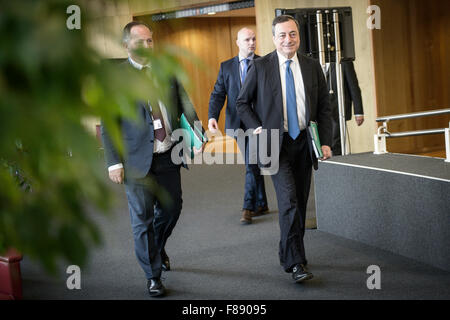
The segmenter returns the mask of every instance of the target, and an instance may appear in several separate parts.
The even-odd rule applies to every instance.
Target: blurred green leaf
[[[82,30],[68,30],[66,26],[66,8],[77,1],[54,0],[40,1],[25,0],[17,1],[0,0],[0,135],[0,254],[12,247],[42,264],[47,271],[56,273],[59,260],[82,266],[86,263],[92,246],[101,244],[101,235],[92,217],[93,212],[109,212],[114,206],[114,197],[103,160],[99,155],[99,143],[82,122],[88,117],[98,119],[102,118],[114,142],[121,151],[119,118],[136,119],[136,99],[166,99],[169,80],[175,77],[186,83],[187,79],[173,50],[159,50],[149,53],[152,69],[152,73],[142,74],[130,72],[111,63],[101,63],[102,59],[88,44],[84,24],[90,12],[81,6]]]

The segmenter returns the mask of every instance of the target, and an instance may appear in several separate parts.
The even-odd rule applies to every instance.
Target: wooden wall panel
[[[448,108],[450,104],[448,93],[450,72],[448,58],[449,54],[450,4],[447,0],[372,0],[371,3],[380,6],[382,18],[382,30],[373,30],[373,42],[376,82],[377,110],[379,116],[414,112],[444,108]],[[388,140],[387,151],[406,153],[421,153],[444,149],[444,135],[432,135]],[[388,124],[389,130],[393,132],[448,127],[450,116],[436,116],[423,118],[394,121]]]
[[[377,89],[377,116],[408,113],[411,107],[412,100],[411,91],[411,71],[409,67],[410,64],[408,51],[409,41],[408,15],[405,11],[404,1],[388,1],[381,0],[373,2],[380,7],[382,16],[381,29],[373,32],[376,83]],[[413,138],[389,139],[387,148],[391,152],[405,152],[411,149],[413,142]],[[412,121],[394,121],[389,124],[389,130],[393,132],[414,130]]]
[[[186,88],[194,104],[199,117],[202,122],[205,129],[207,128],[208,118],[208,107],[210,95],[213,89],[217,77],[221,62],[230,59],[239,52],[235,43],[237,30],[245,26],[255,29],[255,17],[227,18],[188,18],[155,22],[150,21],[148,17],[144,16],[139,18],[150,24],[154,30],[154,34],[155,46],[166,43],[178,46],[189,51],[193,55],[199,59],[200,64],[193,62],[191,57],[187,57],[182,61],[191,80],[190,85]],[[224,131],[225,113],[225,106],[220,116],[219,123],[220,130]]]

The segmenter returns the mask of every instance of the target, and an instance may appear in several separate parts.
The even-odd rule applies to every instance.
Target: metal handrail
[[[412,136],[435,134],[440,134],[444,133],[445,138],[446,152],[446,157],[445,161],[450,163],[450,123],[449,128],[445,128],[400,132],[392,133],[388,131],[387,126],[388,121],[392,120],[396,120],[429,116],[439,115],[446,114],[450,114],[450,108],[446,109],[442,109],[420,112],[390,116],[380,117],[375,120],[378,122],[383,122],[382,126],[378,127],[377,132],[374,136],[374,143],[375,149],[374,154],[383,154],[387,153],[386,146],[386,138],[392,138]]]
[[[390,138],[402,137],[413,136],[423,135],[438,134],[445,133],[445,128],[441,128],[443,129],[431,129],[425,130],[409,131],[394,133],[392,133],[386,132],[387,136],[385,137]]]
[[[448,109],[442,109],[427,111],[419,112],[389,116],[380,117],[376,119],[376,122],[384,122],[392,120],[398,120],[403,119],[420,117],[427,116],[431,116],[445,114],[450,114],[450,108],[446,108]]]

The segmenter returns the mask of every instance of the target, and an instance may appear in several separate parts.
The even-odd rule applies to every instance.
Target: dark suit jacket
[[[222,108],[223,108],[226,97],[227,99],[225,129],[234,129],[243,128],[236,110],[236,101],[241,87],[239,63],[239,55],[229,60],[222,62],[220,68],[218,76],[213,91],[210,96],[208,118],[209,119],[213,118],[218,120]],[[254,59],[259,58],[259,55],[254,55]]]
[[[346,121],[351,120],[352,116],[352,112],[351,107],[353,102],[354,110],[354,114],[363,114],[363,107],[361,93],[353,63],[352,61],[342,61],[342,66],[344,82],[344,105],[345,119]],[[331,80],[331,86],[333,90],[333,94],[330,95],[330,101],[333,115],[337,118],[339,113],[338,108],[337,90],[336,75],[336,67],[334,63],[332,63],[329,68],[328,87]]]
[[[236,103],[237,110],[239,115],[246,127],[254,129],[262,126],[263,129],[279,129],[279,142],[280,150],[282,145],[284,129],[283,104],[282,92],[279,67],[279,59],[276,51],[254,61],[250,66],[244,83]],[[319,131],[319,135],[322,145],[331,146],[332,132],[331,118],[328,95],[325,78],[321,66],[317,61],[298,54],[305,90],[306,113],[309,118],[306,122],[315,121],[318,123]],[[317,168],[317,160],[312,150],[311,140],[309,130],[307,130],[309,147],[314,167]],[[267,150],[270,150],[271,138],[269,133]]]
[[[114,146],[102,123],[101,132],[107,165],[108,167],[119,163],[123,163],[125,170],[125,174],[127,178],[142,178],[146,176],[151,166],[153,157],[154,131],[151,114],[146,102],[137,102],[137,111],[138,115],[142,121],[133,121],[126,119],[119,119],[125,151],[122,157]],[[177,81],[172,80],[169,100],[169,105],[167,105],[168,120],[173,131],[180,127],[179,121],[182,114],[184,113],[190,123],[194,123],[198,118],[193,106],[189,99],[187,94],[184,89]]]

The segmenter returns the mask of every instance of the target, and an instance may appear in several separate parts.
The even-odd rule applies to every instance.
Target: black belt
[[[288,132],[284,132],[284,139],[289,139],[289,141],[294,141],[302,137],[306,134],[306,129],[302,130],[301,130],[299,135],[298,136],[295,140],[290,136]]]

